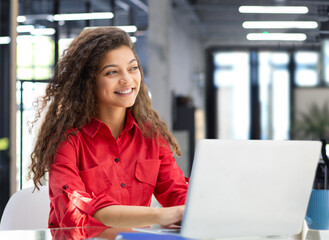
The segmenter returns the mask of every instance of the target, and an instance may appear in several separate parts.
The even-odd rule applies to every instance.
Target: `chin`
[[[133,103],[131,104],[125,104],[118,107],[129,108],[130,108],[135,104]]]

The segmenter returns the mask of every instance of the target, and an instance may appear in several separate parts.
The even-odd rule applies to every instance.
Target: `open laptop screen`
[[[251,236],[287,235],[296,234],[300,232],[306,212],[316,168],[320,154],[321,142],[315,141],[285,141],[263,140],[213,140],[205,139],[199,141],[196,148],[189,189],[186,210],[182,224],[181,234],[186,237],[203,238]]]

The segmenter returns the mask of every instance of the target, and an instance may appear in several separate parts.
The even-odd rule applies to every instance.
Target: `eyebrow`
[[[114,64],[108,64],[110,65],[106,65],[101,69],[101,73],[105,68],[110,67],[118,67],[118,65]],[[137,61],[136,59],[132,59],[131,62],[130,60],[128,64],[130,64],[134,62],[134,61],[138,62]]]

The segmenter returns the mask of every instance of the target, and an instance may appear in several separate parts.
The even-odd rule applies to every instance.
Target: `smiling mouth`
[[[127,89],[119,91],[115,91],[116,94],[129,94],[133,92],[134,88],[131,88]]]

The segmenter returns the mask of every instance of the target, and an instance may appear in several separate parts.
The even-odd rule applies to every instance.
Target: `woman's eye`
[[[116,71],[112,70],[114,71],[109,71],[105,74],[108,75],[112,75],[116,73]]]
[[[138,66],[135,66],[130,69],[130,70],[134,71],[138,69]]]

